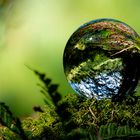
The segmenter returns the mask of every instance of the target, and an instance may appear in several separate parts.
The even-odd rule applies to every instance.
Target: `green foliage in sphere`
[[[98,19],[87,23],[78,28],[71,36],[68,41],[65,48],[64,53],[63,60],[64,66],[64,70],[68,81],[71,86],[78,94],[87,98],[91,98],[94,97],[98,99],[107,98],[113,98],[113,100],[119,100],[123,98],[128,95],[132,95],[137,86],[140,75],[139,73],[140,69],[139,67],[140,63],[140,40],[139,36],[131,27],[124,23],[120,21],[113,19]]]

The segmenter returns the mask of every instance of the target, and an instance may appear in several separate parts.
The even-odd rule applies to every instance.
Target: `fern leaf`
[[[0,103],[0,124],[8,128],[15,133],[21,136],[21,138],[25,140],[27,139],[25,135],[24,130],[22,128],[20,120],[17,118],[13,117],[13,115],[8,106],[7,107],[4,103]]]

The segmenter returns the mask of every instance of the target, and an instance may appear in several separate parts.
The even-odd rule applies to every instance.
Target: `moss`
[[[116,139],[127,140],[127,138],[132,139],[139,139],[140,137],[140,98],[135,96],[129,96],[125,97],[122,101],[116,102],[109,99],[104,99],[98,100],[94,98],[86,99],[75,94],[69,94],[63,98],[61,98],[60,94],[57,90],[58,85],[51,83],[51,79],[46,78],[45,74],[41,74],[36,71],[35,72],[44,83],[43,89],[44,89],[42,93],[44,94],[46,98],[45,100],[46,106],[39,108],[34,108],[37,112],[32,116],[25,119],[21,121],[13,116],[12,113],[6,105],[2,103],[0,105],[0,109],[1,113],[0,120],[1,125],[0,130],[0,139],[9,140],[41,140],[45,139],[50,140],[78,140],[76,139],[83,140],[95,140],[103,138],[107,140],[111,139],[115,140]],[[48,103],[51,102],[51,104]]]
[[[2,126],[0,126],[0,140],[21,140],[20,136],[16,134],[6,127]]]
[[[99,130],[100,126],[106,125],[106,127],[110,124],[114,123],[117,124],[117,127],[124,126],[126,126],[137,131],[139,130],[140,123],[139,110],[140,106],[139,101],[134,105],[128,105],[127,106],[125,102],[119,103],[117,102],[115,103],[108,99],[99,100],[93,99],[82,100],[81,98],[73,94],[68,94],[64,99],[60,101],[58,105],[61,109],[58,113],[60,114],[53,113],[57,111],[56,108],[52,107],[48,108],[48,106],[44,106],[44,113],[40,113],[39,117],[35,118],[29,118],[24,120],[23,123],[23,127],[26,131],[30,131],[32,134],[31,138],[32,137],[43,135],[48,136],[46,137],[54,136],[58,138],[63,137],[69,130],[86,129],[88,130],[91,126],[94,126],[97,133]],[[59,115],[60,115],[64,118],[59,118]]]
[[[94,123],[100,126],[100,125],[104,125],[108,123],[116,122],[120,125],[124,125],[128,124],[131,128],[132,126],[136,129],[138,129],[140,124],[140,119],[139,115],[140,111],[139,112],[140,106],[139,100],[138,99],[137,104],[132,105],[130,104],[126,104],[126,102],[124,101],[120,103],[118,102],[112,102],[111,100],[107,99],[98,100],[91,98],[93,99],[89,99],[82,101],[80,100],[82,99],[77,96],[72,94],[70,94],[63,99],[60,104],[67,104],[66,110],[64,111],[68,110],[69,113],[72,114],[72,119],[77,122],[77,123],[79,126],[83,126],[85,127],[90,125],[93,123]],[[61,112],[64,113],[64,112],[65,111]]]
[[[46,128],[54,122],[56,118],[56,113],[51,111],[55,110],[54,109],[54,107],[45,106],[43,109],[43,113],[35,113],[37,114],[33,117],[26,118],[26,119],[22,121],[22,125],[24,130],[29,134],[28,137],[35,137],[41,135],[41,134],[44,130],[44,128]]]
[[[40,139],[44,137],[51,140],[66,138],[66,136],[70,138],[76,137],[80,136],[80,134],[84,135],[85,134],[89,136],[90,134],[86,131],[89,131],[93,126],[94,130],[95,135],[99,132],[103,132],[103,127],[107,132],[110,127],[111,127],[112,134],[113,136],[119,134],[122,130],[122,133],[126,133],[125,132],[124,126],[128,128],[129,130],[129,135],[132,135],[132,131],[139,132],[140,122],[140,116],[139,118],[140,113],[139,108],[140,110],[140,104],[139,99],[136,104],[132,105],[128,104],[124,101],[122,103],[116,102],[112,102],[111,100],[107,99],[97,100],[93,98],[91,99],[83,99],[80,97],[74,94],[69,94],[58,103],[58,107],[48,105],[44,106],[43,111],[43,113],[36,113],[36,115],[32,117],[27,118],[22,121],[22,125],[25,132],[29,139]],[[1,127],[0,131],[4,139],[9,140],[16,139],[14,138],[19,139],[21,138],[15,134],[11,131],[10,131],[5,127]],[[106,137],[106,135],[102,136]],[[115,131],[112,130],[114,129]]]

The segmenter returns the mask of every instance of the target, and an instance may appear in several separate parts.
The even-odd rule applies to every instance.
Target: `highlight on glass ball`
[[[116,98],[123,97],[129,95],[133,95],[137,87],[140,76],[140,42],[139,36],[131,27],[124,23],[120,21],[113,19],[98,19],[89,22],[83,25],[76,30],[69,39],[66,45],[63,58],[64,70],[67,79],[72,88],[76,91],[76,93],[82,96],[89,98],[103,99],[104,98]]]

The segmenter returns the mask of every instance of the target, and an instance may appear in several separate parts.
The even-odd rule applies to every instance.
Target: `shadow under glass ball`
[[[131,27],[124,23],[117,20],[111,19],[98,19],[87,23],[83,25],[74,32],[68,41],[65,48],[63,57],[64,71],[68,81],[71,86],[78,94],[88,98],[94,97],[98,99],[107,98],[116,98],[125,96],[133,94],[137,86],[140,76],[140,51],[139,36]]]

